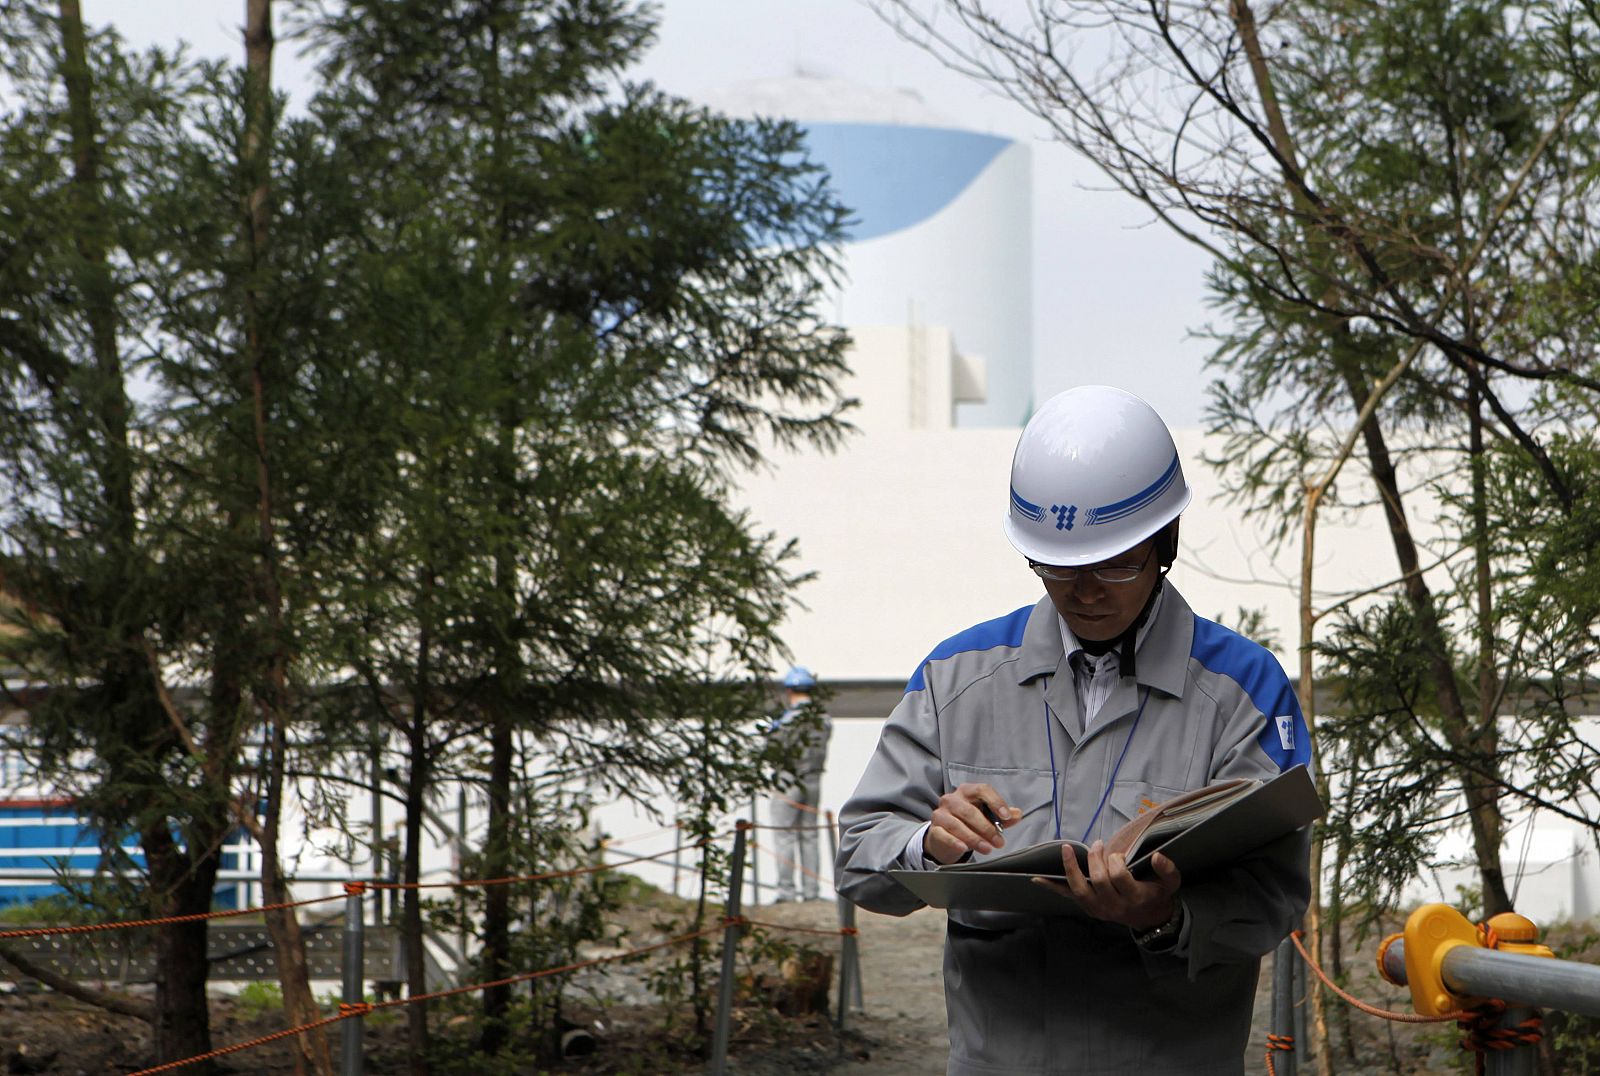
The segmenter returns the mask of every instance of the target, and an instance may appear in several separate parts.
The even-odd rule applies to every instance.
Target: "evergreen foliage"
[[[740,472],[780,447],[835,447],[847,433],[842,335],[817,315],[844,215],[792,124],[730,121],[619,77],[651,37],[643,9],[613,0],[358,2],[332,7],[298,4],[296,30],[319,50],[319,84],[307,116],[285,117],[274,101],[265,145],[257,145],[243,72],[159,51],[135,58],[101,32],[81,65],[95,92],[78,94],[63,19],[33,3],[3,14],[6,111],[0,133],[0,571],[26,632],[7,654],[48,691],[29,728],[40,775],[83,805],[110,848],[131,831],[145,847],[151,910],[205,910],[222,840],[268,793],[273,765],[300,772],[313,822],[337,823],[376,746],[379,791],[403,804],[405,878],[418,880],[424,823],[448,778],[483,791],[492,819],[475,861],[495,877],[537,873],[569,859],[594,800],[691,795],[702,817],[728,810],[790,766],[750,734],[795,585],[794,548],[729,505]],[[527,884],[492,888],[479,928],[489,977],[528,960],[569,956],[591,931],[608,889]],[[163,1061],[201,1052],[204,966],[187,940],[171,979],[200,989],[188,1036],[162,1043]],[[271,230],[250,231],[251,197],[269,191]],[[404,925],[419,937],[425,909],[412,893]],[[485,1047],[506,1009],[490,997]],[[426,1023],[411,1025],[419,1058],[427,1055]],[[511,919],[532,924],[512,951]]]
[[[1331,815],[1352,900],[1392,899],[1406,881],[1434,865],[1436,840],[1459,818],[1452,792],[1475,785],[1485,790],[1477,855],[1491,912],[1509,895],[1497,879],[1501,816],[1510,805],[1557,810],[1593,765],[1570,710],[1594,658],[1592,580],[1537,570],[1538,549],[1578,528],[1591,512],[1581,459],[1592,447],[1597,368],[1586,326],[1600,294],[1582,269],[1600,250],[1591,226],[1588,168],[1598,145],[1586,110],[1595,90],[1585,77],[1597,27],[1563,6],[1431,0],[1397,5],[1329,3],[1299,10],[1275,29],[1289,38],[1274,60],[1275,84],[1308,180],[1358,236],[1321,238],[1301,220],[1262,215],[1260,230],[1273,236],[1246,268],[1220,263],[1211,281],[1228,326],[1219,332],[1213,425],[1230,437],[1222,465],[1236,495],[1280,536],[1292,532],[1309,476],[1325,469],[1367,386],[1408,362],[1374,413],[1395,477],[1371,470],[1377,449],[1367,440],[1368,473],[1339,483],[1344,504],[1378,507],[1409,536],[1436,524],[1443,535],[1391,589],[1412,591],[1407,604],[1347,605],[1318,649],[1340,689],[1336,715],[1319,729],[1325,770],[1353,786]],[[1304,252],[1287,260],[1325,266],[1312,280],[1328,298],[1309,304],[1283,269],[1283,249]],[[1381,307],[1426,311],[1434,335],[1411,339]],[[1360,321],[1339,316],[1364,268],[1376,290]],[[1434,642],[1432,618],[1449,637]]]

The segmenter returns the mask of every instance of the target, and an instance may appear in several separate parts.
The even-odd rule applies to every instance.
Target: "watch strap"
[[[1176,943],[1182,929],[1185,918],[1185,910],[1181,901],[1177,901],[1172,915],[1164,922],[1146,930],[1133,932],[1134,942],[1144,948],[1162,951],[1172,948]]]

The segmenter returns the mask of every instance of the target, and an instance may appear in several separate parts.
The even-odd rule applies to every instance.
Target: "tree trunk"
[[[1441,728],[1452,749],[1471,762],[1469,766],[1458,766],[1475,853],[1483,883],[1484,915],[1491,915],[1511,907],[1500,866],[1500,826],[1494,756],[1482,754],[1484,739],[1467,727],[1465,710],[1447,646],[1403,508],[1402,496],[1375,411],[1371,413],[1360,427],[1373,479],[1379,490],[1408,600],[1415,616],[1441,712]],[[1256,22],[1248,0],[1230,0],[1230,11],[1256,83],[1271,139],[1287,184],[1298,203],[1311,214],[1300,179],[1294,141],[1276,100],[1269,69],[1257,35]],[[1363,374],[1335,348],[1334,359],[1358,414],[1363,413],[1371,392]],[[1325,1037],[1322,1043],[1326,1062],[1332,1065]]]
[[[406,787],[406,808],[403,880],[405,885],[402,915],[403,954],[409,996],[414,997],[427,993],[425,952],[420,889],[420,855],[425,801],[430,771],[425,723],[426,713],[420,709],[414,713],[409,729],[410,764]],[[414,1003],[405,1006],[410,1051],[409,1070],[412,1076],[428,1076],[429,1036],[426,1003]]]
[[[1495,758],[1484,750],[1492,744],[1494,726],[1489,724],[1489,737],[1469,727],[1464,703],[1430,590],[1422,574],[1420,557],[1406,517],[1396,471],[1375,414],[1362,427],[1369,468],[1380,495],[1408,602],[1413,612],[1439,706],[1441,730],[1452,750],[1468,763],[1456,767],[1462,783],[1470,831],[1483,885],[1484,917],[1492,916],[1511,907],[1500,864],[1500,820]],[[1342,372],[1354,406],[1359,413],[1369,393],[1363,376],[1346,364]]]
[[[1297,203],[1305,202],[1304,189],[1298,183],[1298,153],[1280,106],[1266,58],[1260,44],[1256,20],[1248,0],[1230,0],[1230,16],[1237,29],[1267,122],[1267,129],[1289,189]],[[1301,695],[1303,715],[1309,732],[1315,728],[1315,700],[1312,646],[1316,616],[1312,608],[1312,582],[1315,529],[1318,507],[1330,479],[1308,489],[1303,526],[1300,608],[1302,633],[1301,646]],[[1311,861],[1311,900],[1308,906],[1307,922],[1311,954],[1320,960],[1323,954],[1322,892],[1321,877],[1323,850],[1321,841],[1313,841]],[[1327,1021],[1325,998],[1320,990],[1311,991],[1313,1043],[1322,1076],[1332,1076],[1336,1071]],[[1335,343],[1340,326],[1331,325],[1329,335],[1330,344]],[[1327,781],[1319,780],[1319,792],[1326,801]]]
[[[93,82],[88,60],[86,35],[78,0],[60,0],[59,10],[63,47],[63,79],[66,87],[73,159],[75,242],[82,264],[76,277],[83,296],[96,377],[88,405],[99,444],[87,446],[96,466],[108,512],[107,516],[117,548],[131,556],[136,526],[132,482],[132,461],[127,442],[128,405],[117,343],[117,289],[108,259],[110,237],[99,172],[101,152],[95,115]]]
[[[513,742],[511,722],[503,704],[497,704],[492,718],[490,771],[488,792],[489,808],[484,862],[486,878],[507,877],[510,872],[512,764]],[[504,977],[510,962],[510,886],[492,884],[485,891],[482,981],[492,982]],[[483,1051],[492,1055],[498,1052],[508,1034],[505,1022],[511,995],[509,984],[487,988],[483,994],[483,1012],[485,1021],[480,1040]]]
[[[262,598],[268,628],[265,685],[261,708],[272,747],[268,755],[266,817],[260,833],[263,897],[268,905],[287,903],[292,898],[282,874],[279,840],[288,736],[287,643],[276,551],[272,465],[268,424],[269,346],[262,328],[262,311],[267,300],[262,283],[269,239],[272,125],[271,75],[274,41],[269,0],[246,0],[246,69],[244,81],[245,134],[241,162],[249,183],[244,205],[247,249],[250,253],[250,282],[244,290],[245,359],[253,405],[259,555],[257,588]],[[263,913],[271,937],[288,1019],[297,1027],[321,1018],[311,988],[299,923],[295,910],[278,908]],[[302,1074],[309,1064],[319,1076],[332,1076],[334,1063],[324,1035],[312,1033],[296,1036],[295,1071]]]
[[[493,637],[497,640],[495,673],[503,690],[493,693],[488,828],[485,850],[485,873],[491,879],[510,875],[513,838],[511,815],[513,775],[513,732],[507,697],[517,658],[501,625],[494,625]],[[490,90],[486,96],[492,119],[491,151],[495,164],[495,179],[490,189],[491,209],[495,214],[496,236],[502,250],[510,240],[507,218],[510,196],[504,188],[504,178],[513,166],[507,158],[507,126],[500,75],[500,40],[494,19],[488,22],[491,45],[486,55]],[[484,915],[484,982],[502,978],[510,964],[510,886],[498,885],[486,889]],[[510,517],[516,510],[509,492],[515,485],[517,411],[508,404],[502,415],[496,449],[501,495],[500,509]],[[498,1052],[506,1037],[505,1019],[511,996],[510,985],[488,987],[483,994],[484,1025],[480,1045],[491,1055]],[[496,591],[503,595],[516,595],[518,583],[515,562],[502,546],[495,551]],[[495,277],[503,282],[507,269],[502,259],[496,259]],[[508,343],[502,334],[496,345],[503,353]]]
[[[91,441],[86,447],[95,466],[106,508],[107,546],[124,571],[132,571],[135,552],[136,520],[127,427],[129,410],[117,341],[117,298],[108,255],[110,241],[99,171],[100,155],[87,38],[78,0],[59,0],[58,11],[62,45],[62,69],[73,158],[74,242],[81,261],[76,277],[83,299],[95,376],[85,401]],[[207,921],[162,924],[155,928],[157,979],[154,1030],[156,1056],[161,1063],[180,1061],[212,1050],[205,988],[207,976]],[[140,836],[146,856],[153,915],[163,918],[208,913],[218,864],[216,848],[204,846],[198,834],[204,820],[196,820],[188,833],[192,848],[179,847],[165,818],[146,826]],[[132,706],[145,722],[147,748],[156,755],[171,737],[166,718],[149,691],[141,638],[122,638],[122,657],[112,655],[102,673],[106,697],[127,703],[150,693],[148,704]],[[130,632],[107,613],[103,626],[120,633]],[[194,1071],[211,1072],[212,1066],[201,1063]]]
[[[279,908],[266,911],[263,917],[274,947],[274,954],[287,1017],[293,1027],[310,1024],[322,1017],[311,989],[303,937],[295,910]],[[288,903],[293,898],[282,872],[278,841],[278,823],[281,813],[286,748],[281,718],[273,720],[271,732],[273,743],[268,764],[267,822],[259,830],[262,865],[261,880],[264,903],[269,905]],[[333,1065],[330,1047],[324,1034],[313,1032],[296,1036],[295,1070],[300,1074],[308,1063],[319,1076],[333,1076]]]
[[[1483,768],[1494,774],[1498,766],[1499,732],[1497,708],[1498,682],[1495,648],[1495,627],[1487,513],[1487,481],[1481,401],[1475,384],[1469,390],[1469,447],[1471,462],[1472,515],[1476,604],[1478,725],[1469,735],[1477,758],[1482,760]],[[1494,798],[1499,786],[1491,782],[1479,808],[1484,814],[1481,826],[1491,835],[1497,855],[1493,865],[1480,861],[1481,882],[1485,896],[1485,917],[1512,909],[1497,856],[1504,825]],[[1490,909],[1488,895],[1497,889],[1504,906]]]
[[[1315,746],[1316,699],[1313,642],[1317,617],[1312,603],[1316,527],[1321,500],[1328,484],[1324,482],[1308,484],[1303,512],[1299,609],[1301,636],[1299,651],[1299,698],[1308,733]],[[1306,918],[1307,948],[1314,958],[1321,959],[1324,949],[1323,940],[1322,867],[1324,859],[1324,843],[1320,837],[1314,837],[1310,851],[1310,894]],[[1325,995],[1320,989],[1309,992],[1312,1034],[1315,1048],[1321,1059],[1322,1071],[1331,1075],[1334,1071],[1328,1027]],[[1313,765],[1319,794],[1325,803],[1329,795],[1328,782],[1313,754]],[[1336,916],[1333,929],[1339,929]]]
[[[1333,898],[1329,919],[1330,933],[1330,970],[1336,982],[1342,981],[1344,972],[1343,953],[1343,921],[1345,906],[1342,897],[1342,888],[1350,844],[1348,829],[1341,829],[1336,842],[1331,887]],[[1358,1060],[1352,1024],[1350,1005],[1335,1006],[1343,1050],[1342,1057],[1353,1064]],[[1346,818],[1351,816],[1350,800],[1355,797],[1356,783],[1350,782],[1346,789]]]
[[[163,923],[155,928],[156,982],[154,1037],[157,1062],[167,1064],[206,1054],[212,1050],[206,989],[209,968],[207,948],[209,921],[200,919],[185,922]],[[220,839],[206,854],[183,850],[173,839],[164,819],[141,832],[153,902],[152,915],[162,918],[202,915],[210,911],[219,858]],[[200,1074],[216,1072],[216,1065],[206,1061],[186,1068]],[[191,832],[190,839],[198,844],[200,835]]]
[[[408,764],[405,792],[405,838],[403,861],[402,945],[408,993],[414,998],[427,993],[425,941],[420,892],[422,826],[432,769],[427,724],[431,715],[431,691],[432,603],[434,595],[434,577],[430,565],[424,565],[420,573],[418,592],[418,630],[416,672],[409,717],[406,725]],[[429,1037],[426,1002],[416,1002],[405,1006],[408,1034],[410,1076],[428,1076]]]

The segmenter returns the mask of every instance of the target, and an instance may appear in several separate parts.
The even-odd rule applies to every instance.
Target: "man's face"
[[[1130,550],[1079,570],[1073,582],[1043,578],[1043,583],[1056,609],[1079,640],[1105,641],[1117,638],[1132,624],[1144,607],[1160,575],[1160,568],[1153,554],[1153,542],[1148,540]],[[1117,583],[1103,581],[1093,574],[1093,569],[1139,569],[1133,581]]]

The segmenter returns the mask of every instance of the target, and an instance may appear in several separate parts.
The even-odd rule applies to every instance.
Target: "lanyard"
[[[1130,747],[1148,700],[1150,689],[1148,685],[1144,690],[1135,718],[1094,813],[1080,840],[1087,841],[1101,815]],[[1061,825],[1058,789],[1059,775],[1054,753],[1052,726],[1053,712],[1046,697],[1044,701],[1045,724],[1052,776],[1052,805],[1056,840],[1061,840]],[[1047,694],[1049,679],[1044,678],[1044,689]]]

